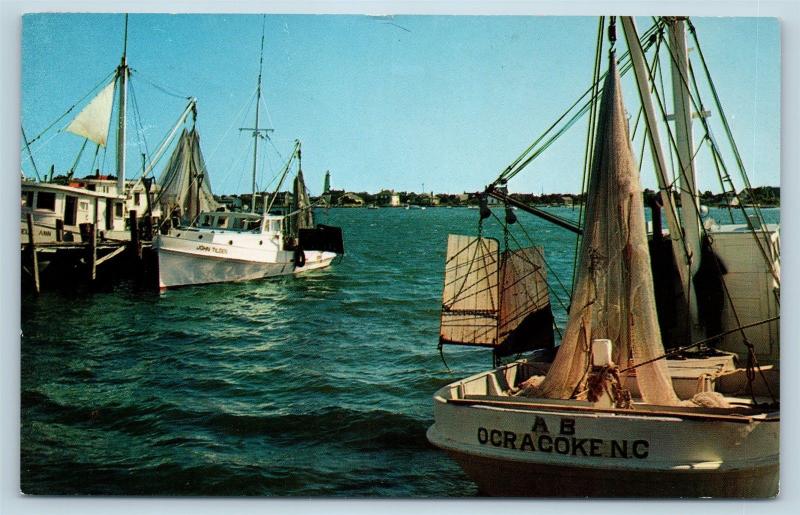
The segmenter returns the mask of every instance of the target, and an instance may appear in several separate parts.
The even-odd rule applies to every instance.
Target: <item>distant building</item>
[[[364,204],[364,200],[359,196],[354,193],[349,192],[345,193],[338,198],[336,204],[344,206],[361,206]]]
[[[329,201],[330,205],[335,205],[339,204],[339,199],[345,194],[344,190],[329,189],[327,194],[329,197]]]
[[[564,205],[564,206],[568,207],[572,207],[573,205],[573,198],[570,196],[562,196],[561,198]]]
[[[401,205],[400,198],[400,194],[393,191],[395,190],[387,190],[385,189],[377,194],[377,203],[380,205],[396,207]]]
[[[223,195],[216,200],[228,210],[231,211],[240,211],[243,207],[242,199],[240,197],[233,195]]]

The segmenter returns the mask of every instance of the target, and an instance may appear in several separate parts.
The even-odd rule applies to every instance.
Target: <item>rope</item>
[[[776,321],[780,319],[780,315],[767,319],[740,326],[736,328],[728,330],[711,337],[706,338],[685,346],[676,348],[659,356],[630,366],[620,371],[622,373],[630,371],[640,367],[683,352],[716,340],[729,334]]]
[[[505,183],[527,166],[531,161],[537,157],[588,111],[593,98],[586,101],[575,115],[565,123],[565,126],[560,129],[537,150],[537,147],[579,104],[596,89],[596,84],[592,84],[570,107],[516,159],[506,168],[492,184],[492,186]],[[652,45],[650,38],[660,27],[660,23],[652,26],[641,36],[640,41],[644,41],[643,46],[644,51]],[[632,67],[629,52],[625,52],[620,59],[620,75],[625,75]],[[603,81],[607,72],[601,75],[598,82]]]
[[[37,180],[40,182],[41,180],[37,167],[35,163],[34,158],[29,145],[29,141],[27,139],[24,129],[24,127],[20,126],[23,140],[31,162],[34,169]]]
[[[175,90],[171,91],[165,86],[161,86],[150,80],[145,76],[137,69],[133,68],[129,68],[131,74],[135,73],[144,81],[154,88],[163,93],[169,96],[186,100],[193,98],[189,95],[185,95],[177,92]]]
[[[31,140],[28,141],[29,146],[38,140],[53,127],[57,124],[87,98],[93,94],[99,87],[107,83],[112,76],[116,75],[116,69],[107,75],[86,94],[79,100],[69,107],[66,112],[65,112],[49,125],[35,137]]]
[[[587,190],[589,177],[593,160],[593,142],[595,138],[597,119],[598,107],[596,99],[599,97],[599,79],[601,71],[603,39],[603,33],[605,17],[600,17],[597,38],[595,60],[592,78],[592,86],[593,88],[587,132],[583,174],[581,184],[581,194],[584,198]],[[576,238],[573,262],[572,283],[572,288],[574,288],[580,244],[582,240],[582,234],[579,233]],[[582,226],[586,201],[582,202],[580,206],[578,220],[578,226]],[[572,296],[572,290],[569,295]]]

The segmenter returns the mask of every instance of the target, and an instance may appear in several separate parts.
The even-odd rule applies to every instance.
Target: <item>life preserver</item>
[[[300,268],[304,266],[306,262],[304,251],[301,247],[297,247],[294,252],[294,262],[296,268]]]

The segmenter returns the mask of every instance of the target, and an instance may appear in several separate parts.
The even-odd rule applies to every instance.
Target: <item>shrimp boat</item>
[[[542,247],[501,248],[498,239],[449,235],[439,343],[492,347],[497,367],[443,387],[434,394],[434,421],[426,437],[456,461],[484,494],[500,496],[583,497],[714,497],[763,498],[777,495],[779,486],[778,227],[752,221],[743,226],[701,222],[694,177],[690,103],[700,107],[697,90],[690,96],[685,27],[697,38],[689,19],[661,17],[640,39],[632,18],[621,17],[628,50],[619,60],[614,49],[616,23],[612,16],[609,28],[610,47],[606,77],[600,74],[605,19],[600,19],[595,79],[587,105],[593,144],[587,155],[587,204],[579,225],[529,207],[496,189],[519,170],[525,154],[484,191],[479,226],[490,214],[484,198],[491,196],[506,203],[505,242],[515,237],[510,227],[518,222],[510,205],[576,231],[580,238],[566,326],[559,346],[554,348],[553,319]],[[620,86],[620,70],[635,73],[654,163],[670,231],[659,230],[660,213],[648,232],[641,188]],[[657,55],[662,33],[668,32],[676,115],[673,136],[683,197],[680,211],[675,208],[659,138],[660,125],[652,105],[653,67],[644,61],[646,49]],[[534,355],[502,365],[501,358],[532,350]],[[668,296],[656,289],[662,276],[670,277]],[[670,259],[656,259],[665,247]]]
[[[199,148],[189,151],[193,157],[189,161],[194,164],[187,172],[185,167],[180,167],[183,175],[189,174],[196,202],[178,205],[178,213],[191,222],[183,224],[175,216],[175,222],[154,238],[153,245],[158,257],[159,289],[181,286],[253,280],[274,276],[296,274],[329,266],[336,256],[344,253],[341,228],[324,225],[314,226],[313,211],[303,178],[300,141],[295,141],[292,151],[280,175],[277,187],[264,206],[263,213],[255,212],[258,195],[256,184],[258,141],[272,130],[259,128],[259,110],[261,99],[264,34],[262,30],[261,53],[256,100],[255,123],[253,130],[254,146],[252,173],[252,192],[250,212],[228,212],[220,210],[203,181],[208,175]],[[296,161],[297,171],[294,179],[292,199],[288,212],[278,212],[277,201],[281,187]],[[175,162],[185,161],[179,157],[174,157]]]

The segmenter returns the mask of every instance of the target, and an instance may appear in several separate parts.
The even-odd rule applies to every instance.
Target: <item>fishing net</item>
[[[561,399],[568,399],[585,390],[591,359],[591,344],[594,339],[605,338],[612,340],[614,362],[624,368],[630,364],[642,363],[664,354],[656,311],[645,224],[642,193],[628,135],[627,123],[615,60],[612,53],[597,121],[597,133],[589,182],[586,216],[579,257],[579,262],[567,327],[555,359],[544,380],[534,379],[523,386],[522,395]],[[636,378],[644,402],[662,405],[678,405],[679,401],[672,386],[665,359],[636,367]]]
[[[214,199],[211,189],[210,180],[200,147],[199,136],[196,130],[188,131],[184,129],[174,151],[158,181],[160,190],[158,202],[165,217],[169,216],[177,209],[184,218],[192,219],[200,211],[215,211],[220,205]]]

